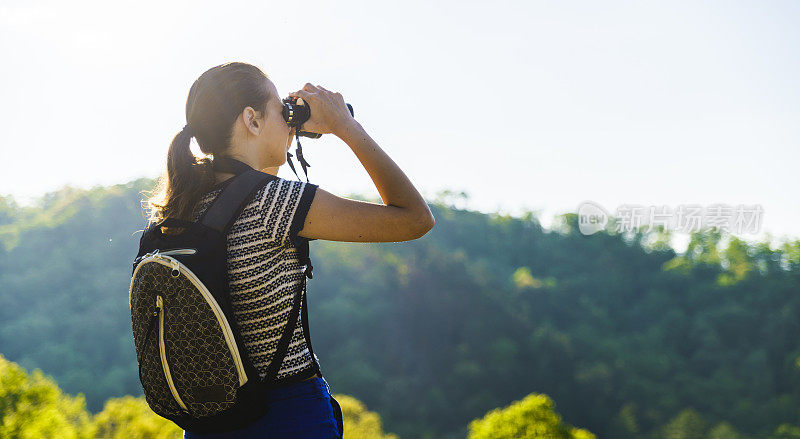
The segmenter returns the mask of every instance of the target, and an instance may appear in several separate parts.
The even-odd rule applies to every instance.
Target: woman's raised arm
[[[351,117],[341,94],[328,91],[322,87],[306,84],[302,89],[289,95],[305,99],[313,110],[311,118],[302,129],[322,134],[332,133],[344,141],[352,150],[370,176],[382,199],[384,204],[378,204],[343,198],[318,188],[299,235],[307,238],[338,241],[367,242],[396,242],[416,239],[426,234],[434,226],[434,218],[424,199],[404,173],[368,134],[360,124]]]

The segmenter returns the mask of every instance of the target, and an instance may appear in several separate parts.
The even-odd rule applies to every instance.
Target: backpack
[[[172,421],[185,430],[203,434],[223,432],[243,428],[267,413],[267,391],[277,386],[276,377],[294,331],[302,300],[304,325],[308,325],[305,307],[306,278],[312,277],[307,243],[300,249],[301,259],[306,267],[301,288],[295,294],[287,322],[265,377],[261,378],[248,356],[233,314],[227,280],[227,232],[246,205],[265,181],[279,177],[257,171],[237,160],[221,157],[214,160],[214,169],[237,174],[224,182],[222,191],[196,222],[167,218],[146,228],[141,238],[138,254],[134,261],[129,293],[132,326],[140,379],[148,405],[157,414]],[[161,226],[179,229],[179,234],[163,233]]]

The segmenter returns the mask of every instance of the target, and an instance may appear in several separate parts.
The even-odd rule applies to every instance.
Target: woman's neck
[[[215,172],[215,183],[217,184],[221,183],[231,177],[235,176],[235,174],[223,172]],[[279,167],[269,167],[259,170],[262,172],[276,176],[278,172]]]

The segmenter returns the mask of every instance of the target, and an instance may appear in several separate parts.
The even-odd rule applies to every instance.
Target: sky
[[[432,201],[443,191],[466,192],[468,199],[452,201],[463,208],[514,215],[533,209],[546,227],[557,213],[573,212],[588,200],[612,212],[620,206],[759,205],[763,210],[758,232],[740,235],[743,239],[800,238],[800,81],[800,2],[670,1],[532,1],[274,2],[256,1],[90,2],[0,2],[0,149],[0,195],[11,195],[22,205],[67,184],[78,187],[123,183],[139,177],[155,177],[164,169],[168,144],[185,123],[185,104],[190,86],[203,71],[228,61],[252,62],[267,73],[283,96],[309,82],[340,92],[355,109],[355,117],[407,175],[424,196]],[[377,190],[346,144],[332,135],[302,141],[312,183],[344,196],[353,192],[377,198]],[[296,179],[285,165],[278,175]]]

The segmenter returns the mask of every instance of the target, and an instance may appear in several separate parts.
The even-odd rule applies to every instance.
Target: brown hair
[[[257,67],[247,63],[231,62],[211,68],[203,73],[191,86],[186,104],[186,120],[191,132],[183,130],[173,138],[167,154],[166,172],[160,177],[153,196],[146,201],[149,222],[157,222],[168,217],[190,220],[194,208],[201,196],[212,188],[216,181],[210,159],[197,157],[190,151],[190,141],[193,134],[202,152],[208,155],[222,156],[229,149],[235,121],[244,109],[249,106],[264,114],[271,94],[266,81],[269,77]]]

